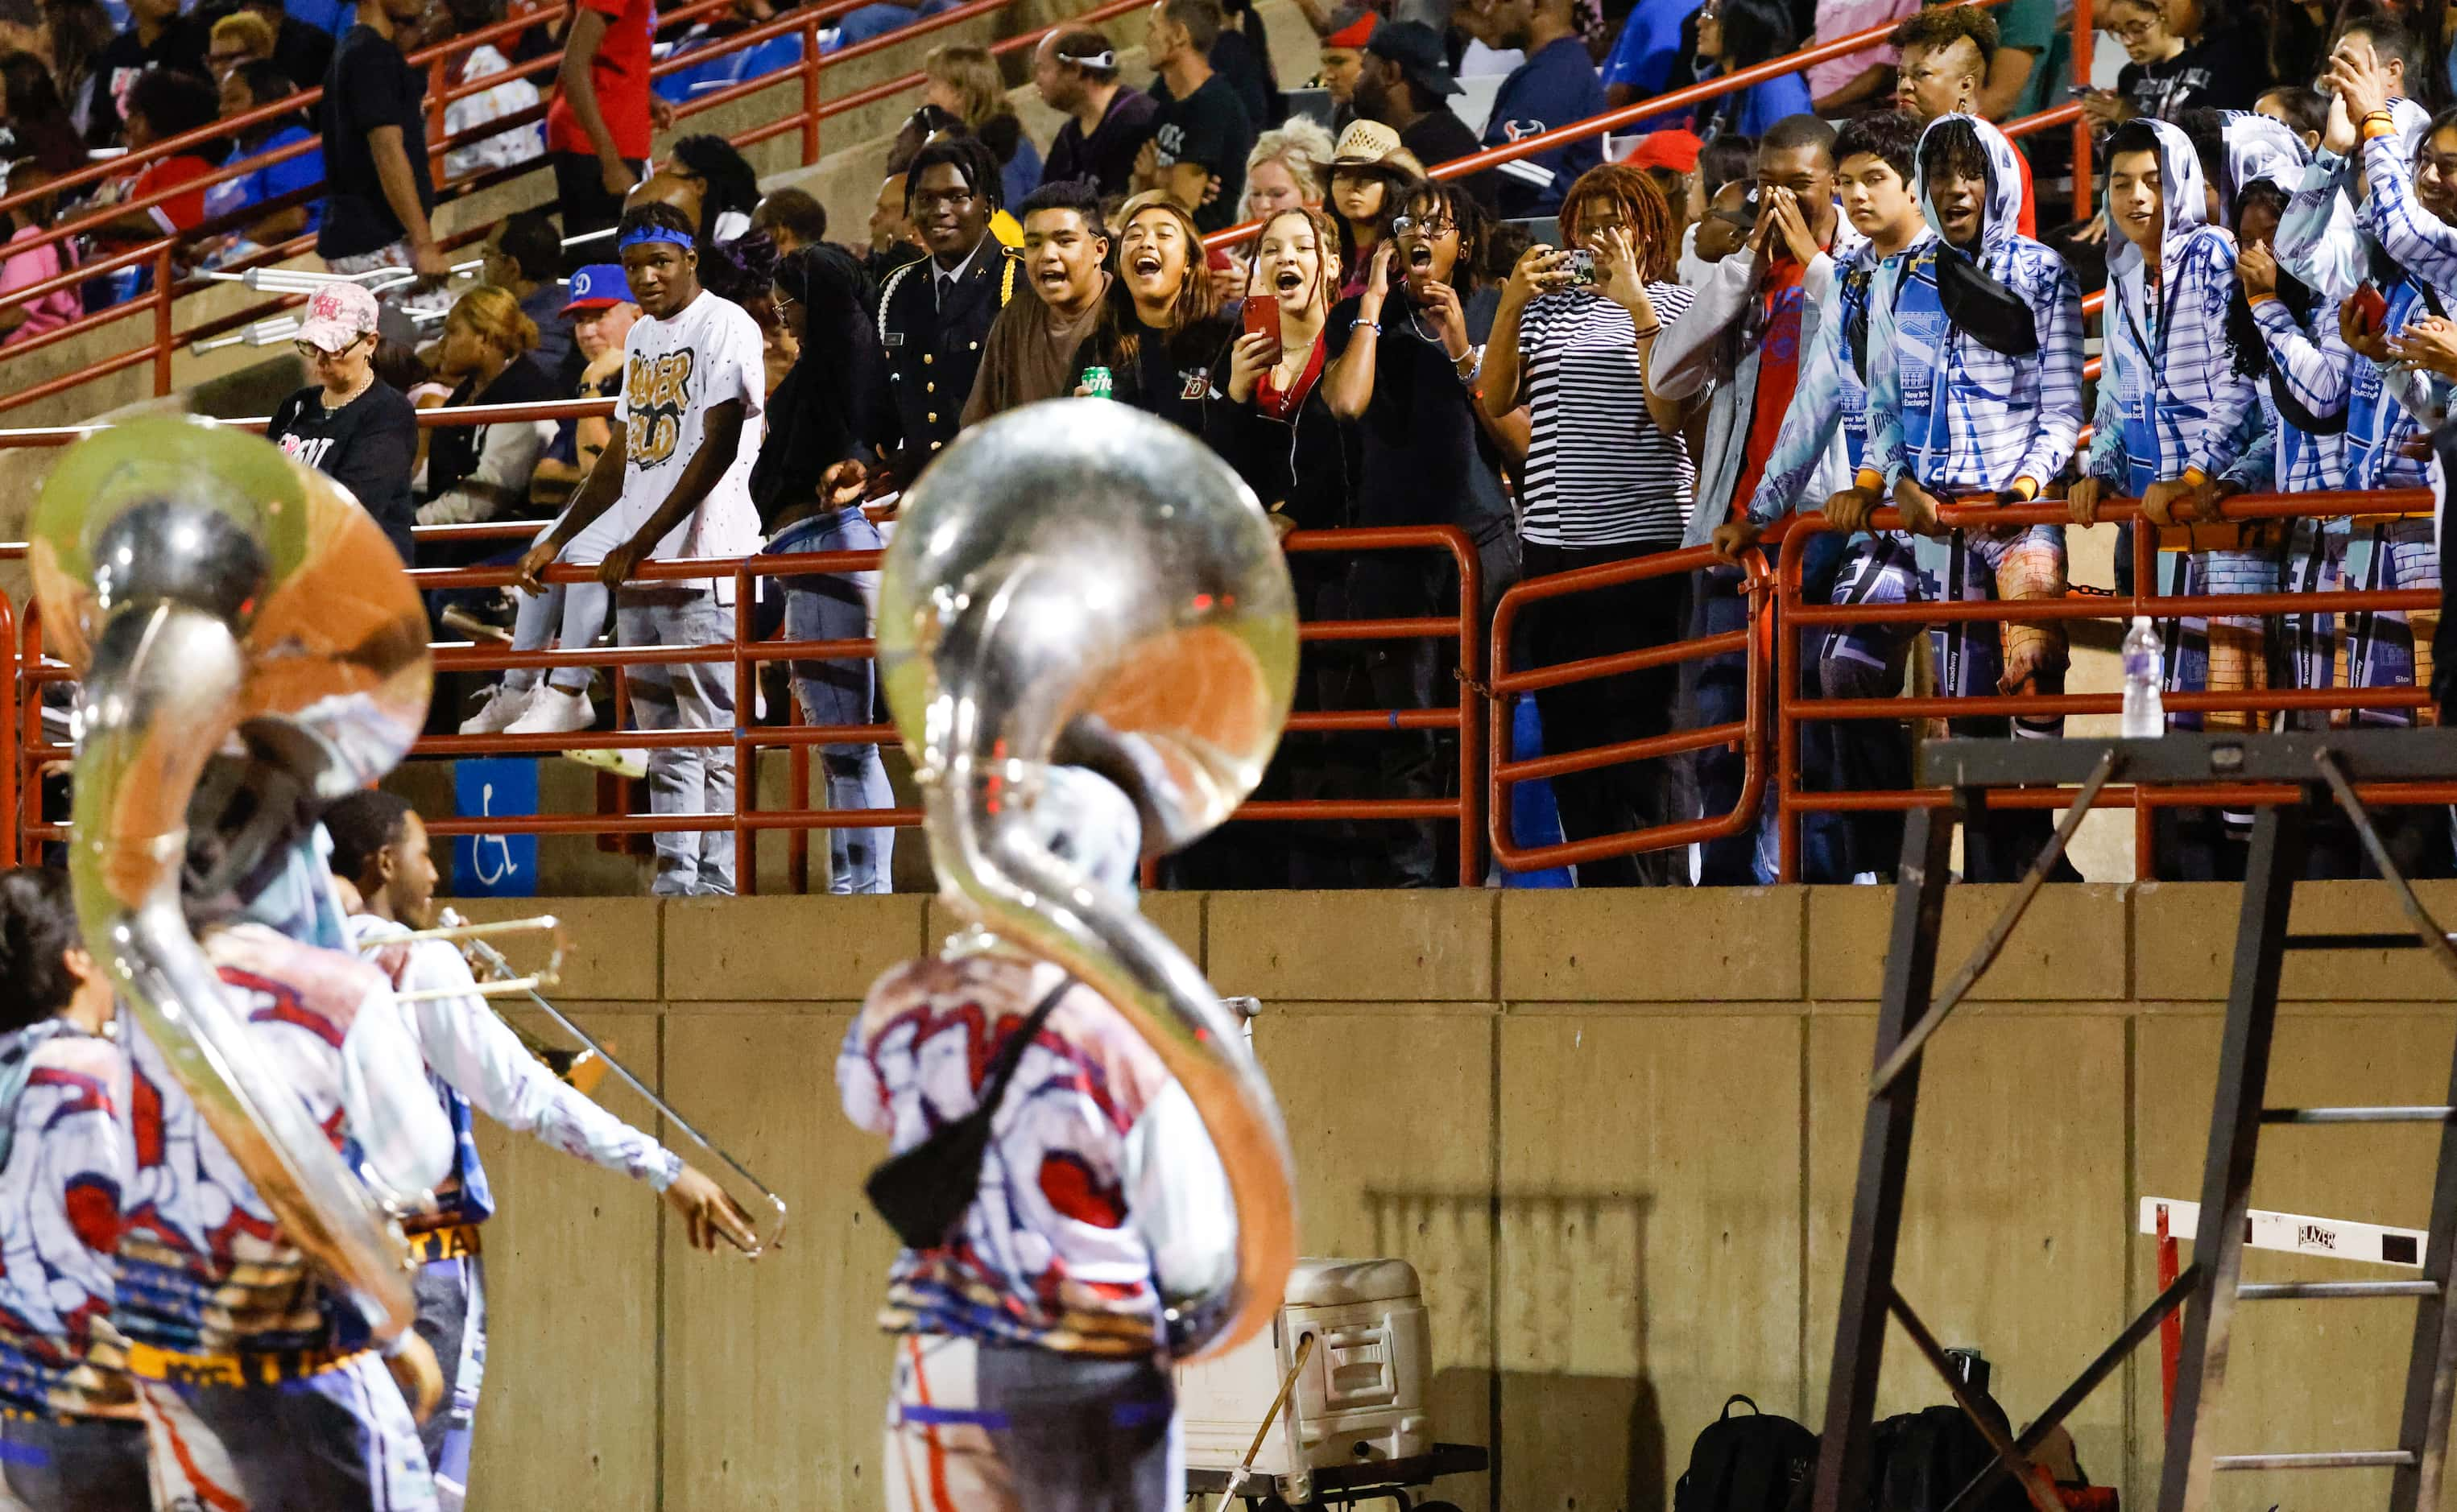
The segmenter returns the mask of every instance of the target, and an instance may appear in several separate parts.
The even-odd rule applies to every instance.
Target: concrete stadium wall
[[[1815,1424],[1822,1404],[1890,895],[1878,888],[1685,892],[1156,895],[1148,909],[1223,990],[1264,1000],[1255,1034],[1295,1142],[1306,1252],[1405,1257],[1420,1269],[1433,1313],[1437,1432],[1497,1448],[1494,1486],[1444,1483],[1467,1508],[1662,1509],[1696,1432],[1734,1391]],[[481,1508],[855,1509],[880,1504],[877,1446],[887,1355],[871,1322],[892,1245],[858,1191],[880,1149],[840,1120],[831,1065],[850,1014],[875,974],[947,932],[925,898],[554,902],[573,934],[563,1001],[794,1204],[787,1247],[754,1265],[689,1254],[650,1194],[490,1130],[485,1141],[505,1212],[488,1229],[495,1338],[471,1503]],[[1982,1347],[2013,1416],[2033,1416],[2155,1292],[2153,1244],[2130,1233],[2137,1195],[2197,1196],[2237,899],[2224,886],[2052,887],[1929,1059],[1898,1282],[1948,1344]],[[2264,1304],[2243,1315],[2218,1443],[2222,1450],[2386,1447],[2393,1440],[2410,1303]],[[2440,1102],[2452,1046],[2449,984],[2410,952],[2290,963],[2272,1102]],[[2432,1140],[2419,1129],[2282,1129],[2267,1135],[2254,1201],[2270,1208],[2420,1227],[2426,1219]],[[2159,1395],[2154,1344],[2073,1420],[2082,1463],[2138,1508],[2155,1502]],[[2222,1480],[2220,1508],[2376,1504],[2385,1478],[2364,1471],[2297,1484],[2252,1475]],[[2373,884],[2305,889],[2296,929],[2391,929],[2392,904]],[[1885,1362],[1889,1411],[1946,1400],[1900,1338]],[[2004,895],[1973,887],[1954,897],[1944,955],[1958,960]],[[2250,1277],[2356,1276],[2355,1266],[2254,1255]]]

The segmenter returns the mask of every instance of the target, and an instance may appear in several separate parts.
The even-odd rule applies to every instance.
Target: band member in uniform
[[[892,1268],[881,1325],[898,1337],[883,1470],[891,1511],[1094,1508],[1154,1512],[1185,1502],[1161,1297],[1213,1290],[1233,1268],[1233,1218],[1220,1166],[1188,1095],[1117,1008],[1062,969],[981,933],[974,947],[893,969],[874,986],[837,1057],[837,1085],[849,1118],[902,1154],[986,1102],[997,1105],[977,1195],[945,1244],[901,1251]],[[1048,769],[1027,823],[1042,846],[1119,898],[1132,898],[1141,833],[1132,801],[1099,776],[1066,767]]]
[[[647,1182],[684,1217],[693,1247],[712,1251],[721,1230],[747,1246],[754,1237],[715,1182],[555,1076],[481,998],[473,996],[422,999],[403,1007],[456,1136],[456,1170],[438,1192],[440,1210],[407,1224],[417,1274],[418,1329],[435,1352],[447,1382],[444,1404],[420,1429],[444,1512],[455,1512],[465,1501],[472,1431],[485,1363],[487,1313],[478,1228],[496,1209],[475,1142],[473,1106],[507,1128],[528,1133],[555,1149]],[[362,907],[348,920],[356,945],[403,992],[476,986],[465,958],[445,941],[395,938],[433,925],[436,875],[423,821],[404,800],[380,789],[361,789],[334,804],[323,820],[334,840],[333,874],[356,889]]]
[[[116,1007],[112,985],[82,946],[66,873],[23,867],[0,874],[0,1506],[31,1512],[124,1512],[147,1503],[145,1431],[114,1348],[94,1335],[114,1296],[114,1252],[133,1154],[122,1115],[129,1094],[128,1057],[112,1040]]]
[[[905,174],[906,210],[929,255],[889,273],[882,285],[878,324],[886,362],[885,396],[877,412],[890,432],[878,440],[896,476],[907,485],[957,433],[992,324],[1022,281],[1020,253],[1001,244],[990,232],[991,217],[1001,208],[1001,171],[989,149],[972,137],[948,137],[927,143],[914,158]]]
[[[118,1249],[119,1286],[111,1319],[128,1340],[129,1365],[146,1419],[156,1512],[314,1508],[320,1512],[427,1512],[438,1505],[413,1407],[432,1411],[442,1384],[431,1350],[414,1332],[403,1331],[380,1359],[364,1322],[289,1236],[153,1041],[126,1016],[121,1022],[134,1071],[129,1113],[134,1153]],[[301,943],[260,919],[320,931],[339,917],[313,832],[289,846],[270,885],[251,884],[246,896],[191,899],[190,922],[261,1056],[278,1067],[338,1149],[354,1145],[363,1177],[396,1208],[410,1208],[450,1175],[455,1143],[391,988],[377,968],[336,950]],[[325,898],[301,904],[300,887],[319,884]]]

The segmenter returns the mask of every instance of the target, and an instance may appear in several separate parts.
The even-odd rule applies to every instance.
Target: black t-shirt
[[[1086,137],[1079,121],[1070,116],[1058,132],[1043,165],[1043,183],[1094,178],[1104,198],[1129,193],[1136,156],[1154,131],[1160,105],[1150,96],[1131,88],[1120,87],[1096,129]]]
[[[1165,169],[1183,161],[1200,164],[1216,182],[1216,189],[1193,215],[1198,229],[1207,235],[1234,225],[1241,219],[1246,160],[1258,135],[1232,84],[1216,72],[1184,100],[1173,99],[1165,79],[1155,81],[1154,98],[1161,106],[1155,134],[1158,166]]]
[[[1445,105],[1432,110],[1399,132],[1400,144],[1429,170],[1439,164],[1477,153],[1482,147],[1475,132]],[[1460,186],[1490,214],[1497,213],[1497,191],[1492,172],[1468,176]]]
[[[1270,72],[1270,59],[1242,31],[1232,25],[1221,31],[1207,58],[1217,75],[1227,80],[1246,110],[1249,123],[1274,122],[1282,118],[1278,90]]]
[[[431,213],[435,197],[429,176],[423,111],[426,75],[409,65],[395,43],[363,24],[354,25],[341,39],[326,75],[318,117],[322,134],[327,194],[316,250],[325,259],[363,255],[401,241],[406,233],[385,197],[367,135],[385,124],[399,127],[421,205]]]
[[[149,47],[140,40],[134,25],[114,35],[96,56],[87,140],[93,147],[120,145],[124,130],[124,105],[135,80],[150,69],[163,68],[209,78],[206,61],[208,31],[191,17],[174,17]]]
[[[1509,508],[1499,485],[1500,459],[1474,415],[1474,399],[1441,343],[1432,316],[1413,306],[1405,290],[1395,288],[1382,310],[1372,397],[1357,423],[1362,442],[1361,475],[1353,516],[1359,527],[1453,523],[1475,535],[1498,513],[1506,520]],[[1325,329],[1326,366],[1340,360],[1352,337],[1359,300],[1352,297],[1333,307]],[[1473,295],[1463,308],[1472,343],[1489,333],[1497,297]]]
[[[1207,398],[1226,377],[1225,348],[1237,330],[1230,321],[1217,317],[1191,324],[1169,337],[1148,327],[1141,328],[1136,359],[1130,363],[1111,350],[1098,331],[1079,347],[1071,363],[1078,379],[1086,367],[1102,365],[1112,369],[1112,398],[1167,420],[1195,435],[1205,435],[1204,408]]]
[[[408,398],[378,378],[356,399],[337,411],[326,410],[320,386],[310,386],[293,393],[279,404],[267,434],[288,456],[324,474],[349,490],[383,528],[407,564],[416,565],[411,529],[416,512],[410,486],[416,453],[417,414]]]
[[[476,389],[474,379],[465,379],[446,399],[446,407],[546,402],[561,398],[565,393],[531,356],[526,354],[509,362],[483,392]],[[485,443],[486,425],[440,427],[429,442],[426,498],[432,500],[459,485],[474,475]],[[527,503],[526,497],[511,501],[506,515],[517,515]]]
[[[2116,91],[2144,114],[2172,122],[2193,108],[2250,111],[2268,83],[2266,59],[2250,32],[2230,27],[2214,29],[2173,58],[2144,66],[2128,62],[2118,74]]]

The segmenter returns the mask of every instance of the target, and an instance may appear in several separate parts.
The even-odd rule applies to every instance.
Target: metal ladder
[[[1866,1506],[1876,1392],[1889,1317],[1899,1320],[1995,1449],[1997,1459],[1951,1502],[1947,1512],[1972,1512],[2010,1471],[2040,1512],[2058,1512],[2056,1502],[2026,1472],[2029,1454],[2178,1305],[2186,1308],[2182,1354],[2165,1448],[2159,1512],[2206,1512],[2217,1472],[2393,1467],[2390,1512],[2436,1512],[2457,1380],[2457,1313],[2447,1297],[2457,1236],[2457,1062],[2442,1107],[2264,1108],[2282,962],[2287,950],[2425,949],[2457,978],[2457,950],[2396,868],[2355,788],[2356,781],[2443,780],[2457,772],[2457,728],[2232,736],[2177,732],[2157,740],[1931,741],[1921,748],[1923,782],[1951,789],[1946,806],[1913,810],[1907,823],[1814,1496],[1813,1512],[1854,1512]],[[1893,1270],[1924,1047],[2000,951],[2103,786],[2115,779],[2164,787],[2287,782],[2296,797],[2260,807],[2251,835],[2193,1263],[2119,1334],[2022,1434],[2009,1439],[1972,1408],[1932,1335],[1894,1286]],[[2422,1280],[2245,1284],[2240,1278],[2258,1135],[2262,1124],[2436,1123],[2442,1130]],[[2205,1429],[2221,1390],[2236,1303],[2240,1301],[2411,1297],[2419,1302],[2397,1447],[2316,1453],[2215,1455]],[[1930,1002],[1953,829],[1982,808],[1989,787],[2078,783],[2081,787],[2048,846],[1946,991]],[[2405,931],[2289,935],[2293,884],[2302,871],[2313,810],[2333,803],[2344,812],[2412,927]]]

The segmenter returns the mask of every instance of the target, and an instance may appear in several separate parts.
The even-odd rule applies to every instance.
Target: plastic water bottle
[[[2162,694],[2163,654],[2159,637],[2149,617],[2136,616],[2122,644],[2123,695],[2121,735],[2125,738],[2157,738],[2165,732]]]

